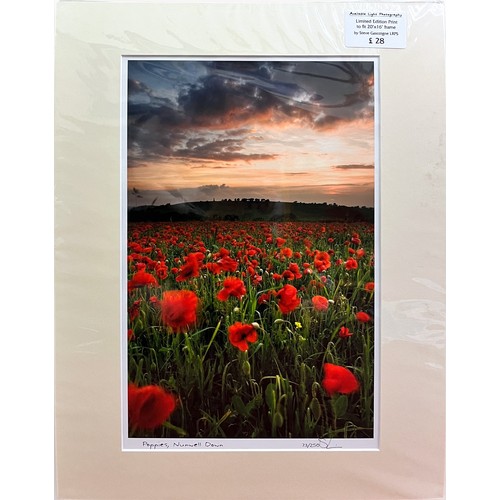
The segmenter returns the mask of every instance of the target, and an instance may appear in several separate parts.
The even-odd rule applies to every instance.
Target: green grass
[[[129,280],[134,275],[138,261],[146,263],[148,272],[155,276],[154,263],[163,259],[169,270],[166,279],[157,278],[159,286],[140,287],[129,292],[129,308],[139,300],[139,315],[128,323],[135,336],[128,343],[128,380],[140,386],[155,384],[176,395],[178,402],[176,409],[162,426],[152,430],[134,429],[130,437],[256,438],[364,438],[373,436],[374,352],[374,322],[360,323],[354,315],[360,310],[374,314],[374,294],[364,290],[365,283],[374,281],[373,254],[374,243],[373,226],[368,224],[191,222],[187,223],[129,224],[129,241],[140,245],[129,248]],[[200,300],[197,325],[184,333],[173,333],[161,322],[160,307],[149,300],[154,296],[160,301],[164,290],[183,289],[194,291]],[[185,255],[202,250],[204,264],[211,262],[223,246],[238,263],[238,270],[216,275],[203,268],[198,276],[179,283],[171,268],[181,268]],[[359,392],[328,396],[322,386],[324,363],[332,363],[352,370],[360,384]],[[243,353],[228,341],[228,328],[237,321],[257,324],[258,340]],[[279,291],[287,283],[297,288],[302,305],[288,314],[282,314],[273,293]],[[221,302],[216,296],[227,276],[241,277],[248,292],[240,299],[233,297]],[[366,254],[357,260],[358,269],[347,270],[344,264],[335,265],[336,260],[350,258],[349,247],[355,250],[362,247]],[[331,266],[321,273],[314,268],[314,251],[330,251]],[[298,264],[303,276],[292,280],[275,280],[272,273],[282,274],[292,262]],[[326,312],[315,311],[310,300],[314,295],[322,295],[331,301]],[[276,242],[277,236],[287,239],[282,248],[292,248],[293,256],[284,259]],[[347,338],[339,338],[339,329],[347,326],[354,334]],[[258,283],[247,273],[250,264],[261,278]],[[270,301],[260,304],[258,300],[264,293],[271,293]],[[351,242],[353,233],[359,234],[361,245]]]

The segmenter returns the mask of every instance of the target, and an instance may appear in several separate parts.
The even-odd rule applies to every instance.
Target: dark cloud
[[[374,169],[374,165],[372,164],[347,164],[343,165],[335,165],[331,168],[348,170],[353,169],[364,169],[362,170]]]
[[[247,129],[243,128],[239,129],[237,129],[229,130],[225,131],[225,135],[229,137],[236,136],[240,136],[247,135],[248,133]]]
[[[137,168],[146,167],[147,165],[146,163],[142,163],[139,161],[135,161],[132,163],[129,162],[128,168]]]
[[[129,97],[135,94],[148,93],[149,89],[144,83],[137,80],[132,79],[128,79],[128,91]]]
[[[334,62],[206,61],[129,61],[128,130],[128,146],[130,167],[142,162],[160,159],[188,158],[234,162],[273,159],[273,154],[245,152],[246,140],[250,136],[255,140],[255,126],[285,126],[290,123],[320,131],[330,131],[348,122],[361,119],[371,119],[373,112],[372,94],[373,64],[368,62],[350,63]]]
[[[226,161],[234,161],[238,160],[242,161],[265,160],[275,159],[277,156],[272,154],[246,153],[242,152],[244,147],[243,140],[223,138],[203,143],[199,143],[190,147],[174,149],[176,158],[186,158],[200,160],[200,159]]]
[[[154,106],[144,103],[128,103],[128,126],[127,133],[129,166],[134,167],[139,163],[171,157],[174,153],[175,148],[185,144],[186,135],[180,128],[184,121],[178,112],[170,105]]]
[[[325,115],[327,116],[321,116],[314,122],[314,126],[315,128],[320,130],[327,129],[331,129],[336,127],[345,121],[335,116],[329,115]]]
[[[255,84],[253,80],[247,81],[240,75],[236,78],[233,72],[226,74],[220,74],[210,75],[202,79],[183,91],[179,96],[179,103],[190,126],[197,128],[204,127],[219,129],[239,127],[271,116],[286,108],[283,104],[274,94],[264,90],[261,86]]]
[[[373,98],[372,92],[373,72],[373,63],[369,62],[358,63],[340,62],[318,62],[311,66],[315,69],[315,72],[300,70],[305,67],[303,63],[299,63],[296,67],[286,70],[297,78],[298,75],[307,76],[316,80],[323,80],[335,82],[336,87],[339,91],[339,98],[336,102],[330,103],[322,103],[321,107],[325,109],[342,108],[349,108],[354,111],[357,104],[365,108],[371,108],[371,106],[367,106]],[[319,96],[322,100],[324,96]]]
[[[222,166],[218,164],[206,164],[204,165],[198,165],[192,166],[189,168],[194,169],[215,169],[213,170],[222,169],[228,169],[233,167],[229,165]]]
[[[218,184],[210,184],[212,185],[207,185],[199,186],[197,189],[203,193],[204,195],[213,196],[221,195],[223,191],[226,191],[230,189],[226,184],[216,185]]]

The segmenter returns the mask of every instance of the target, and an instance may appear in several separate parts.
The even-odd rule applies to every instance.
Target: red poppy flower
[[[246,294],[246,289],[242,280],[238,278],[233,277],[229,277],[224,280],[223,285],[224,288],[217,294],[217,298],[222,301],[227,301],[230,296],[237,297],[239,299]]]
[[[364,323],[369,322],[371,318],[366,312],[361,311],[357,313],[356,314],[356,319],[361,322]]]
[[[289,313],[296,309],[301,303],[301,299],[297,297],[297,290],[294,286],[286,284],[282,289],[278,291],[277,296],[279,298],[278,305],[282,313],[285,314]]]
[[[135,336],[133,329],[128,329],[127,335],[128,341],[134,340]]]
[[[219,266],[221,270],[225,271],[234,272],[238,267],[238,261],[235,260],[228,256],[224,256],[223,258],[217,261],[217,263]]]
[[[324,271],[329,268],[330,268],[331,264],[330,259],[330,255],[326,252],[318,252],[314,260],[314,265],[317,271],[320,272]]]
[[[168,273],[168,269],[164,262],[158,262],[155,267],[156,272],[157,276],[161,279],[166,279]]]
[[[148,273],[143,269],[141,269],[133,275],[131,280],[128,283],[128,290],[130,291],[136,288],[139,288],[145,286],[158,286],[158,283],[156,279],[152,274]]]
[[[286,239],[279,237],[276,238],[276,243],[278,247],[281,247],[286,241]]]
[[[160,300],[155,296],[151,296],[149,299],[150,304],[151,304],[156,307],[159,307],[160,305]]]
[[[329,397],[337,393],[344,394],[349,394],[355,392],[359,389],[359,383],[354,374],[346,368],[329,363],[325,363],[324,369],[325,374],[322,383],[323,388]]]
[[[319,289],[323,289],[325,286],[321,281],[313,280],[312,279],[309,283],[308,287],[312,289],[318,288]]]
[[[266,303],[270,300],[271,294],[272,293],[266,292],[264,293],[263,293],[258,296],[257,302],[260,306],[262,303]]]
[[[213,274],[219,274],[222,270],[220,266],[216,263],[214,262],[210,262],[205,265],[206,269]]]
[[[199,300],[194,292],[187,290],[172,290],[164,292],[161,304],[161,316],[163,323],[177,333],[187,330],[191,326],[195,324],[197,320],[197,309]]]
[[[355,233],[351,239],[351,242],[356,245],[362,244],[361,243],[361,241],[358,235],[356,234]]]
[[[186,258],[186,263],[180,268],[178,276],[176,278],[176,282],[182,282],[187,280],[191,278],[199,276],[199,260],[196,254],[189,254]]]
[[[133,252],[138,253],[141,251],[142,251],[142,247],[138,243],[131,241],[133,242],[128,243],[128,248],[130,248]]]
[[[168,419],[175,408],[176,404],[176,400],[174,396],[158,386],[154,385],[145,386],[139,388],[133,384],[129,384],[128,389],[128,410],[129,426],[144,429],[153,429],[162,425]]]
[[[224,258],[222,257],[228,256],[230,255],[230,251],[225,248],[221,247],[216,255],[219,257]]]
[[[247,343],[253,343],[258,340],[258,336],[257,332],[252,324],[244,324],[240,322],[236,322],[228,328],[228,338],[232,345],[236,347],[242,351],[247,351],[249,347]]]
[[[252,280],[252,284],[255,286],[258,286],[263,280],[262,276],[258,275],[255,275]]]
[[[285,258],[290,258],[293,254],[293,252],[291,248],[285,247],[283,248],[281,248],[280,253],[281,256]]]
[[[302,273],[300,271],[298,264],[294,263],[290,263],[288,270],[292,273],[293,273],[295,279],[298,279],[302,277]]]
[[[313,306],[316,311],[325,311],[328,309],[329,303],[327,298],[323,296],[317,295],[312,297],[312,302]]]
[[[356,260],[352,258],[350,258],[345,262],[345,266],[346,270],[358,269],[358,264]]]
[[[375,283],[373,282],[367,282],[365,285],[364,290],[369,292],[373,292],[375,287]]]
[[[139,316],[140,310],[141,299],[135,301],[134,302],[129,308],[129,318],[130,322],[133,322]]]
[[[348,327],[342,326],[339,331],[339,337],[342,338],[346,338],[351,336],[353,335],[352,331],[351,333]]]

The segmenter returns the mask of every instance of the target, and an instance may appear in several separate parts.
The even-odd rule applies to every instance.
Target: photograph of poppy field
[[[374,437],[376,371],[374,166],[375,148],[374,101],[374,62],[369,60],[188,60],[130,59],[127,63],[127,138],[126,333],[126,425],[128,438],[189,440],[280,439],[365,439]]]

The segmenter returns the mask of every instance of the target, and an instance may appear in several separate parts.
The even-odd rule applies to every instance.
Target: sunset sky
[[[127,182],[129,206],[243,198],[264,198],[276,201],[323,202],[340,204],[374,206],[374,66],[372,61],[246,61],[128,60]]]

